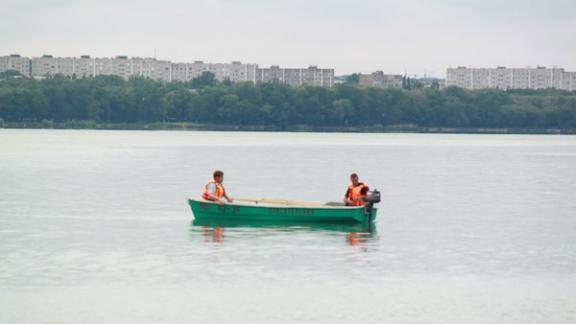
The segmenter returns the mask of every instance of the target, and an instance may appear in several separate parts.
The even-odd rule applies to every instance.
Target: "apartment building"
[[[384,74],[383,71],[377,71],[370,74],[359,74],[359,86],[364,87],[390,88],[394,88],[403,89],[403,84],[404,78],[402,75],[398,75]]]
[[[269,68],[256,68],[255,82],[276,82],[293,86],[305,86],[303,85],[313,86],[332,87],[334,84],[334,69],[320,69],[316,66],[310,66],[306,69],[290,68],[280,68],[280,66],[272,66]]]
[[[54,75],[59,73],[59,60],[66,58],[55,58],[51,55],[43,55],[42,57],[34,58],[30,61],[31,66],[31,70],[30,75],[33,77],[43,77],[46,75]]]
[[[0,57],[0,73],[3,72],[13,70],[11,71],[16,71],[23,75],[28,76],[30,75],[30,60],[17,54],[12,54],[12,55]]]
[[[95,60],[95,75],[114,75],[119,76],[126,79],[133,75],[132,62],[128,57],[124,56],[118,56],[115,58],[99,58]]]
[[[459,67],[447,69],[447,73],[446,86],[456,86],[468,89],[484,89],[488,88],[507,89],[539,89],[554,88],[568,90],[576,90],[576,85],[573,81],[576,76],[576,72],[567,72],[560,68],[548,68],[544,67],[530,68],[508,68],[504,67],[490,68],[474,68]]]
[[[172,63],[172,80],[179,81],[189,81],[200,76],[205,72],[209,72],[215,75],[215,79],[220,81],[229,80],[235,82],[243,82],[248,81],[255,82],[255,78],[257,66],[256,64],[245,64],[238,61],[234,61],[230,64],[226,63],[206,63],[202,61],[196,61],[192,63]]]
[[[132,77],[136,76],[141,77],[155,79],[155,80],[172,81],[172,63],[168,61],[157,60],[153,58],[139,58],[138,57],[129,59],[129,65],[130,69],[128,73],[128,77]]]
[[[92,77],[98,75],[116,75],[127,79],[133,76],[141,76],[156,79],[170,81],[171,69],[171,63],[167,61],[160,61],[148,58],[129,58],[125,56],[118,56],[115,58],[91,58],[90,56],[84,55],[78,58],[74,57],[54,57],[50,55],[45,55],[41,57],[31,59],[31,72],[29,73],[32,77],[41,78],[50,75],[61,74],[66,76],[87,77]]]
[[[95,59],[90,57],[89,55],[83,55],[78,58],[73,58],[73,62],[74,69],[72,73],[78,77],[90,77],[96,75],[95,64]]]
[[[81,56],[80,58],[68,57],[54,57],[51,55],[44,55],[41,57],[29,59],[31,67],[29,75],[36,78],[41,78],[49,75],[62,74],[68,76],[75,76],[79,77],[86,76],[90,76],[94,75],[94,67],[93,60],[86,56]]]
[[[259,69],[257,64],[248,64],[237,61],[229,63],[206,63],[202,61],[195,61],[191,63],[175,63],[149,58],[119,56],[112,58],[95,58],[85,55],[78,57],[54,57],[50,55],[45,55],[31,59],[22,57],[18,55],[0,57],[0,72],[10,70],[16,70],[25,75],[37,78],[42,78],[51,75],[61,74],[71,77],[93,77],[99,75],[115,75],[126,79],[136,76],[166,81],[189,81],[200,76],[206,72],[213,73],[218,81],[229,80],[233,82],[278,82],[294,86],[306,85],[332,87],[334,83],[334,69],[320,69],[315,66],[311,66],[306,69],[286,69],[275,66],[268,68]]]

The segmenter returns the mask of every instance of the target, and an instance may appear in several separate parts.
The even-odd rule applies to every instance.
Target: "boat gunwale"
[[[288,205],[265,203],[241,204],[232,202],[234,203],[226,203],[222,206],[231,206],[250,207],[254,207],[277,208],[291,208],[314,209],[341,209],[352,210],[357,209],[357,210],[366,208],[363,206],[332,206],[328,205],[310,206]],[[215,205],[220,205],[212,201],[209,201],[201,199],[192,198],[188,198],[188,201],[194,201],[200,203],[205,203]]]

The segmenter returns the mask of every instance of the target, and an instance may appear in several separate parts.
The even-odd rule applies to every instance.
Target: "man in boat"
[[[359,181],[358,175],[356,173],[352,173],[350,176],[351,183],[348,188],[345,195],[344,201],[347,206],[364,206],[367,195],[369,188],[365,183]]]
[[[224,198],[229,202],[234,201],[228,197],[222,183],[224,178],[224,174],[221,170],[216,170],[213,174],[213,179],[209,181],[204,187],[203,193],[202,197],[206,200],[213,201],[219,204],[224,205],[224,201],[221,199]]]

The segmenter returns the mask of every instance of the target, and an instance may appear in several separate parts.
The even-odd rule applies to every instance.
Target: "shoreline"
[[[442,127],[420,127],[412,125],[379,126],[361,127],[323,126],[295,125],[283,127],[275,126],[225,125],[202,124],[182,122],[148,123],[97,123],[90,121],[74,121],[61,123],[49,122],[4,122],[0,124],[0,129],[74,129],[97,130],[162,130],[185,131],[228,131],[295,132],[320,132],[330,133],[334,132],[349,133],[422,133],[445,134],[523,134],[546,135],[576,135],[576,129],[566,129],[510,128],[464,128]]]

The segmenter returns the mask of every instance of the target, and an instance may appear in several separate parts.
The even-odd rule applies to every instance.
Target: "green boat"
[[[343,204],[334,203],[320,204],[322,203],[301,202],[285,200],[265,199],[254,200],[250,199],[237,199],[232,203],[221,205],[213,202],[200,199],[189,199],[188,201],[195,218],[195,222],[229,221],[248,222],[261,222],[291,224],[321,223],[348,224],[370,223],[375,220],[377,213],[377,209],[373,207],[373,202],[368,202],[365,206],[353,207],[343,206]]]

